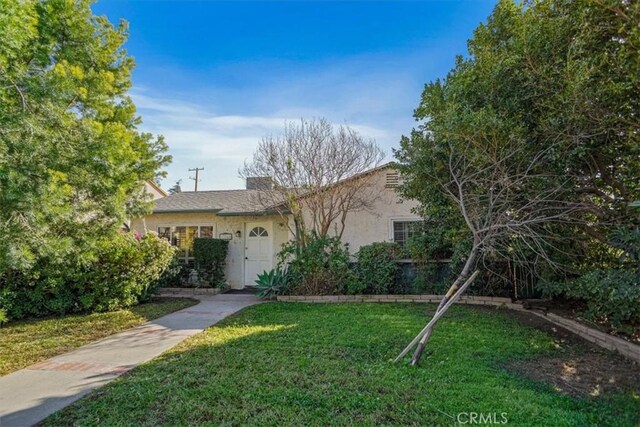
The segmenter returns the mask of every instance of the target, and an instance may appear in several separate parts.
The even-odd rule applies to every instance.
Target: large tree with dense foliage
[[[117,234],[127,218],[148,209],[149,202],[142,190],[144,181],[158,177],[160,168],[169,161],[163,140],[136,130],[140,121],[128,93],[134,61],[122,48],[127,36],[127,25],[123,21],[116,29],[106,18],[92,15],[89,0],[0,0],[0,307],[12,312],[18,303],[44,308],[42,312],[100,308],[86,300],[78,300],[91,293],[91,281],[83,280],[98,270],[127,271],[127,259],[108,252],[126,246]],[[51,305],[56,296],[67,295],[72,288],[79,290],[64,301]],[[106,281],[113,288],[123,285],[119,274]],[[99,264],[117,258],[117,265]],[[39,298],[30,302],[24,298]]]
[[[573,225],[556,230],[571,236],[575,243],[580,236],[590,240],[590,244],[576,244],[571,249],[603,261],[603,253],[616,254],[612,249],[622,249],[611,236],[615,229],[630,227],[638,218],[629,204],[640,197],[640,47],[640,3],[613,0],[591,1],[541,1],[519,4],[506,0],[498,3],[487,23],[478,27],[469,43],[469,56],[457,58],[455,67],[444,80],[428,83],[414,117],[422,123],[408,137],[404,137],[397,155],[406,178],[405,195],[421,200],[425,217],[437,218],[459,227],[463,225],[463,220],[455,205],[433,178],[433,174],[449,174],[440,152],[444,144],[458,144],[479,154],[488,152],[492,147],[520,145],[522,154],[546,152],[537,166],[540,172],[570,185],[571,191],[562,195],[586,208],[575,213],[581,217],[579,228]]]
[[[122,47],[127,37],[127,24],[123,22],[116,28],[104,17],[93,16],[89,0],[0,0],[0,271],[28,269],[43,258],[91,256],[91,248],[98,237],[107,235],[120,227],[127,217],[146,207],[141,191],[143,181],[156,178],[160,167],[168,161],[163,140],[135,130],[139,122],[133,103],[127,94],[134,63]]]
[[[638,219],[629,204],[640,197],[640,29],[640,3],[610,0],[563,1],[551,0],[516,3],[511,0],[499,1],[487,23],[478,27],[469,43],[469,56],[457,58],[455,67],[444,80],[430,83],[425,88],[415,115],[420,124],[408,137],[403,137],[397,156],[405,178],[404,195],[420,200],[423,213],[430,221],[440,221],[440,235],[456,236],[460,242],[445,242],[449,247],[458,243],[472,248],[463,272],[455,283],[462,284],[477,262],[497,255],[502,258],[517,257],[539,272],[550,266],[567,268],[575,273],[597,265],[610,267],[630,253],[628,248],[614,237],[636,226]],[[446,227],[461,229],[461,233],[444,233]]]

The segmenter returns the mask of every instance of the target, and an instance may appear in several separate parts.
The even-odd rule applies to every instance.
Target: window
[[[393,221],[393,241],[397,243],[404,248],[411,237],[419,234],[423,232],[424,226],[424,222],[419,220],[402,220],[400,221]]]
[[[267,230],[262,227],[256,227],[252,229],[249,234],[249,237],[268,237],[268,233]]]
[[[169,241],[171,240],[171,227],[165,226],[161,227],[158,227],[157,230],[158,236]]]
[[[199,235],[200,238],[213,238],[213,226],[200,226]]]
[[[193,253],[193,242],[196,237],[207,238],[213,238],[214,234],[214,226],[210,225],[208,226],[161,226],[157,227],[157,230],[159,237],[169,240],[172,245],[178,247],[178,258],[182,261],[188,264],[194,260]]]

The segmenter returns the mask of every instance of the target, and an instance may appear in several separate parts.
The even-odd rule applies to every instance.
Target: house
[[[145,181],[144,186],[144,192],[151,195],[153,200],[156,200],[165,197],[169,194],[164,190],[156,183],[152,181]]]
[[[156,199],[153,211],[150,215],[132,220],[132,228],[141,232],[154,231],[180,248],[179,256],[187,263],[193,260],[191,245],[195,237],[211,237],[229,239],[229,250],[227,259],[226,276],[230,286],[238,289],[248,285],[253,285],[258,274],[276,266],[276,256],[282,245],[293,238],[289,225],[290,217],[269,209],[265,210],[258,201],[261,192],[271,191],[264,186],[264,178],[248,178],[246,189],[190,192],[180,192]],[[380,241],[395,241],[403,245],[421,219],[411,211],[418,203],[408,200],[402,200],[396,191],[399,181],[398,173],[389,163],[366,172],[378,195],[368,210],[348,213],[341,241],[348,245],[351,253],[355,253],[361,246]]]

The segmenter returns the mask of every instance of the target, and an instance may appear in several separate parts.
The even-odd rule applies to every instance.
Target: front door
[[[270,223],[247,223],[246,234],[245,257],[245,286],[255,286],[255,282],[257,275],[272,268],[273,248],[273,240],[271,225]]]

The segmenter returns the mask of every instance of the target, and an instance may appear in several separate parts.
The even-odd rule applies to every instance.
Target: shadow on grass
[[[430,346],[431,353],[418,368],[389,362],[426,322],[424,305],[335,304],[327,305],[269,303],[249,308],[183,343],[175,349],[129,373],[113,383],[47,420],[46,425],[97,424],[176,425],[194,424],[315,425],[383,424],[398,425],[451,425],[457,414],[468,412],[506,414],[511,424],[530,425],[532,421],[541,425],[636,425],[640,420],[640,401],[632,395],[624,394],[584,399],[562,395],[546,385],[528,380],[499,368],[495,362],[554,354],[553,339],[544,333],[519,324],[502,313],[484,313],[465,307],[456,307],[439,323]]]
[[[196,300],[181,298],[165,298],[131,308],[112,312],[85,314],[75,314],[56,317],[48,317],[16,321],[11,323],[0,329],[0,375],[4,375],[95,341],[173,312],[197,304]]]

